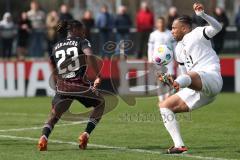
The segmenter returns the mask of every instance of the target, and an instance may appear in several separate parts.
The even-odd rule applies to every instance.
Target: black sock
[[[42,130],[42,135],[44,135],[48,138],[51,132],[51,129],[47,127],[44,127]]]
[[[87,132],[90,136],[91,133],[94,129],[99,121],[99,120],[91,118],[90,118],[89,122],[88,120],[87,126],[85,130],[85,132]]]
[[[56,123],[58,122],[59,118],[55,117],[57,116],[52,115],[50,119],[48,121],[44,126],[42,130],[42,135],[44,135],[48,138],[51,133],[51,132],[53,129]]]

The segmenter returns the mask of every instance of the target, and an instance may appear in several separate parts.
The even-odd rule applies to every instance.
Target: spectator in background
[[[195,27],[202,26],[206,26],[207,22],[202,18],[201,17],[196,15],[194,11],[192,18],[193,26]]]
[[[236,13],[235,22],[235,24],[238,29],[239,32],[240,30],[240,5],[239,8],[237,15]]]
[[[238,12],[235,17],[235,24],[236,26],[238,31],[236,35],[238,40],[238,44],[240,44],[240,5],[239,8]]]
[[[29,39],[32,26],[31,27],[31,23],[27,16],[27,14],[26,12],[22,12],[21,15],[20,19],[18,23],[18,42],[17,53],[17,57],[19,60],[23,60],[26,55],[27,57],[29,44]]]
[[[132,22],[129,15],[127,13],[127,8],[124,6],[120,6],[118,9],[118,13],[115,19],[115,23],[114,24],[116,28],[117,33],[116,36],[117,43],[120,44],[118,43],[122,40],[128,40],[129,38],[129,34],[132,23]],[[117,51],[117,54],[119,54],[119,48]]]
[[[85,11],[83,15],[82,22],[84,23],[85,27],[85,32],[86,40],[87,38],[90,42],[91,40],[91,29],[94,27],[95,23],[94,19],[92,15],[91,11],[87,10],[88,11]]]
[[[16,37],[17,33],[17,29],[12,20],[12,17],[10,13],[8,12],[7,12],[3,15],[3,19],[0,22],[0,33],[2,40],[2,56],[5,60],[5,58],[10,59],[12,55],[13,42]]]
[[[64,4],[63,3],[60,7],[60,11],[59,16],[61,21],[66,20],[73,20],[73,16],[72,15],[69,11],[69,9],[68,5]]]
[[[30,5],[30,10],[27,12],[28,18],[31,22],[32,26],[32,30],[30,48],[30,55],[33,57],[42,57],[44,54],[44,46],[46,42],[45,31],[46,28],[45,23],[45,13],[41,10],[39,5],[36,1],[32,1]]]
[[[148,45],[148,62],[151,63],[153,62],[153,54],[159,50],[160,45],[165,45],[172,49],[173,50],[175,49],[176,43],[172,34],[167,28],[166,30],[166,23],[164,17],[160,17],[155,21],[156,30],[151,33],[149,38]],[[157,85],[161,88],[158,89],[158,93],[159,101],[161,102],[171,95],[171,90],[168,86],[164,85],[159,81],[157,81]],[[167,73],[173,76],[175,75],[174,72],[174,61],[171,61],[170,63],[166,65],[167,69]]]
[[[226,28],[229,24],[229,21],[223,9],[219,7],[218,7],[215,9],[214,16],[218,22],[220,22],[222,25],[222,30],[214,37],[213,38],[214,48],[217,54],[219,54],[221,51],[223,47],[224,43],[224,37],[226,32]]]
[[[102,57],[106,57],[106,58],[110,56],[107,56],[107,52],[103,49],[104,44],[109,41],[110,41],[110,37],[112,32],[113,26],[113,19],[112,15],[108,12],[108,7],[105,5],[104,4],[101,8],[101,12],[100,13],[97,17],[96,22],[96,26],[99,30],[100,40],[100,50]]]
[[[51,55],[52,49],[52,45],[54,45],[57,41],[57,36],[56,29],[59,21],[59,17],[57,12],[54,10],[50,12],[49,12],[46,19],[47,32],[48,48],[48,54]]]
[[[176,7],[173,6],[169,8],[169,11],[167,19],[167,28],[168,30],[172,30],[172,24],[175,18],[176,19],[178,16],[178,12]]]
[[[144,2],[141,3],[140,9],[137,13],[136,18],[136,24],[138,35],[138,45],[137,54],[137,58],[142,58],[143,56],[143,54],[147,54],[147,50],[148,38],[153,29],[154,25],[154,18],[153,14],[149,8],[148,3],[144,1]]]

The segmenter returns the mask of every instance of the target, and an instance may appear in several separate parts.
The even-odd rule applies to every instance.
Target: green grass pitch
[[[95,160],[101,160],[115,159],[119,160],[126,159],[138,159],[142,160],[151,159],[174,159],[179,160],[186,159],[214,159],[218,160],[231,159],[240,159],[240,94],[226,93],[221,93],[213,103],[190,113],[181,114],[178,117],[180,121],[182,135],[189,150],[187,154],[180,156],[172,156],[164,154],[165,150],[173,144],[162,123],[157,106],[157,97],[145,98],[138,98],[136,106],[130,107],[123,101],[119,99],[119,105],[111,112],[105,115],[100,123],[91,135],[88,149],[83,151],[79,150],[76,142],[79,135],[85,128],[85,124],[73,124],[69,122],[61,120],[55,128],[50,138],[47,152],[39,152],[36,147],[37,141],[41,133],[41,127],[46,119],[50,110],[51,98],[46,97],[34,98],[26,98],[0,99],[0,159],[3,160],[60,160],[72,159]],[[79,103],[74,102],[71,110],[75,113],[83,110]]]

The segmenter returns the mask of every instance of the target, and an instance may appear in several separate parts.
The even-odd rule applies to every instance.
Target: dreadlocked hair
[[[60,38],[63,38],[67,37],[68,31],[68,21],[64,20],[62,21],[60,21],[57,26],[56,30]]]
[[[70,20],[68,23],[68,27],[67,27],[70,32],[75,28],[84,29],[84,24],[81,22],[77,20]]]
[[[84,24],[81,22],[76,20],[72,20],[70,21],[69,21],[68,25],[68,29],[70,33],[74,30],[72,29],[78,29],[83,30],[82,38],[85,38],[86,35],[85,34],[86,29]]]
[[[85,29],[85,27],[83,23],[79,21],[75,20],[66,21],[64,20],[65,21],[60,21],[57,26],[57,32],[61,38],[66,38],[69,32],[71,33],[73,30],[74,29],[78,28],[79,29]]]

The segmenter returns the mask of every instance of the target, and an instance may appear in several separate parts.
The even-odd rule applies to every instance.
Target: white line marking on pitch
[[[40,127],[35,127],[23,128],[9,129],[4,130],[0,130],[0,132],[6,132],[15,131],[15,132],[19,131],[34,130],[42,129],[44,127],[42,126],[38,126]],[[83,121],[79,122],[75,122],[63,124],[59,124],[55,125],[55,127],[64,126],[69,126],[79,124],[83,124],[88,122],[86,121]]]
[[[42,117],[42,116],[46,117],[46,114],[36,114],[22,113],[8,112],[1,112],[0,115],[11,116],[37,116]]]
[[[177,155],[167,155],[162,153],[162,152],[146,150],[142,149],[133,149],[125,147],[118,147],[102,145],[94,144],[88,144],[88,146],[101,148],[112,149],[128,151],[142,153],[159,154],[159,155],[170,156],[185,157],[197,159],[210,160],[236,160],[234,159],[217,158],[215,157],[205,157],[194,155],[187,154]],[[40,139],[29,137],[23,137],[7,135],[0,135],[0,137],[4,138],[13,139],[27,140],[32,141],[36,141],[36,142]],[[79,143],[73,142],[69,142],[57,140],[50,139],[49,141],[52,143],[67,144],[76,146]]]

